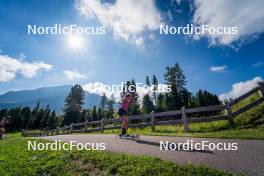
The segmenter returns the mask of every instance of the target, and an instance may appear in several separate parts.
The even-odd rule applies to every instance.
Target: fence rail
[[[189,131],[189,123],[206,122],[225,120],[229,120],[230,124],[234,126],[234,118],[240,114],[245,112],[260,104],[264,102],[264,85],[263,81],[258,87],[254,88],[248,92],[241,96],[233,100],[222,105],[207,106],[205,107],[189,108],[187,109],[184,107],[180,110],[171,111],[154,113],[154,112],[149,114],[130,116],[128,117],[130,122],[129,127],[134,128],[141,128],[145,127],[150,126],[152,131],[154,131],[156,125],[169,125],[184,124],[184,131],[187,132]],[[38,132],[30,131],[23,131],[23,136],[33,136],[31,137],[39,136],[56,135],[60,134],[83,133],[88,133],[114,129],[118,129],[121,127],[119,119],[106,119],[102,118],[100,121],[96,121],[72,124],[71,125],[60,128]],[[238,103],[258,92],[261,94],[260,98],[250,103],[239,109],[234,112],[232,110],[233,106]],[[217,115],[207,117],[203,116],[196,117],[192,115],[194,114],[209,113],[219,112]],[[167,120],[171,117],[172,119]],[[133,122],[137,121],[137,123]],[[168,118],[165,120],[163,119]]]

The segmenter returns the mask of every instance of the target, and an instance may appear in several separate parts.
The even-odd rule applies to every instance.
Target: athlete
[[[130,105],[134,102],[134,97],[130,92],[126,92],[128,93],[121,94],[121,98],[120,107],[118,113],[120,117],[120,119],[122,122],[121,134],[119,135],[125,136],[127,135],[128,123],[127,109],[128,109]]]
[[[0,139],[4,139],[3,138],[5,131],[5,125],[10,122],[9,119],[9,117],[5,117],[1,120],[0,121]]]

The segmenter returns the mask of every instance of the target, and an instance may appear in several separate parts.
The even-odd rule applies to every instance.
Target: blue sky
[[[165,1],[157,0],[140,1],[130,0],[125,1],[119,0],[115,1],[83,0],[78,1],[64,0],[30,0],[20,1],[0,1],[0,93],[12,90],[32,89],[42,87],[79,83],[83,85],[92,82],[101,82],[105,84],[117,84],[123,81],[135,78],[137,82],[144,82],[146,75],[150,76],[154,74],[158,77],[159,82],[163,83],[163,75],[166,67],[171,66],[177,62],[181,65],[187,77],[188,82],[187,86],[190,91],[194,92],[200,89],[206,89],[217,94],[228,93],[234,84],[239,82],[245,86],[247,82],[256,78],[260,79],[264,77],[264,59],[263,46],[264,38],[263,34],[264,28],[264,22],[263,1],[253,0],[250,5],[244,1],[211,1],[191,0],[185,1],[177,0],[169,0]],[[51,26],[55,24],[69,25],[74,24],[82,26],[106,26],[106,35],[92,35],[82,36],[83,45],[82,49],[69,48],[69,41],[65,35],[27,35],[27,27],[28,25]],[[206,35],[196,40],[193,36],[179,35],[159,35],[159,24],[166,24],[173,26],[185,25],[189,23],[231,26],[237,26],[239,33],[235,36],[216,36]]]

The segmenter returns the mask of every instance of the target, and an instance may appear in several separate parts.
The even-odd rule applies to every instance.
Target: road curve
[[[135,155],[145,155],[158,157],[165,160],[169,160],[176,163],[180,163],[185,164],[190,162],[194,164],[202,164],[210,167],[233,171],[238,171],[250,176],[264,176],[264,169],[263,165],[264,161],[264,140],[251,140],[229,139],[213,139],[182,137],[172,137],[150,136],[140,136],[139,140],[135,141],[124,139],[120,139],[115,135],[87,134],[72,134],[70,135],[60,135],[43,137],[41,138],[52,140],[60,140],[64,142],[75,141],[82,143],[106,143],[106,150],[113,152],[134,154]],[[160,141],[174,143],[186,143],[188,139],[189,140],[193,140],[194,143],[200,143],[203,141],[208,141],[211,143],[237,143],[238,149],[235,151],[225,151],[215,150],[211,151],[207,149],[205,151],[201,151],[167,150],[160,150]]]

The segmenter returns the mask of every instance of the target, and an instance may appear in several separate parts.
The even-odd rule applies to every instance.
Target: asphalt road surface
[[[147,136],[140,136],[139,140],[135,141],[127,139],[120,139],[115,135],[87,134],[73,134],[71,135],[61,135],[42,137],[43,138],[51,140],[60,140],[63,142],[75,141],[81,143],[106,143],[106,150],[113,152],[134,154],[135,155],[145,155],[158,157],[165,160],[169,160],[176,163],[180,163],[184,164],[189,163],[198,164],[202,164],[210,167],[223,169],[225,170],[242,172],[246,175],[253,176],[264,176],[264,140],[250,140],[228,139],[215,139],[175,137]],[[219,150],[209,150],[209,148],[205,148],[205,150],[201,151],[195,150],[191,150],[187,151],[182,148],[179,143],[186,143],[187,141],[193,140],[193,144],[200,143],[203,141],[208,141],[215,144],[224,143],[237,143],[237,150],[231,150],[227,151]],[[160,141],[166,142],[170,143],[172,147],[175,147],[174,143],[178,143],[179,150],[160,150]]]

